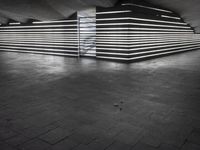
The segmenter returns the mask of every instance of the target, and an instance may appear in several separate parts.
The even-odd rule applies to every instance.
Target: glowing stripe
[[[161,17],[174,19],[180,20],[182,19],[178,17],[174,17],[165,15],[161,15]]]
[[[200,47],[196,46],[198,47],[194,47],[182,50],[177,50],[173,51],[165,52],[154,54],[147,55],[138,57],[129,58],[128,60],[133,60],[145,58],[156,56],[159,56],[169,54],[180,52],[189,51],[193,50],[197,48],[200,48]]]
[[[186,30],[180,29],[168,29],[164,28],[166,29],[160,28],[126,28],[129,29],[126,31],[120,31],[121,32],[123,33],[126,32],[124,33],[129,32],[131,32],[129,30],[142,30],[143,32],[143,30],[156,31],[192,31],[190,32],[194,31],[190,29]],[[109,30],[111,29],[107,29],[105,30]],[[118,31],[114,31],[117,33]],[[101,31],[100,31],[99,32],[103,32]],[[98,31],[98,29],[96,30]],[[108,33],[107,31],[106,33]]]
[[[72,44],[74,43],[71,42],[67,44],[66,43],[66,42],[61,43],[55,42],[37,42],[31,41],[33,42],[21,41],[1,41],[0,39],[0,43],[7,44],[5,43],[9,43],[10,45],[10,43],[17,44],[33,44],[48,45],[56,45],[69,46],[69,45],[73,46],[77,46],[77,40],[76,43]]]
[[[179,22],[165,21],[161,20],[147,19],[142,18],[128,17],[125,17],[121,18],[110,18],[96,19],[97,21],[112,20],[126,20],[127,19],[132,20],[143,21],[154,22],[163,23],[178,24],[187,25],[187,23]]]
[[[21,44],[15,43],[2,43],[1,41],[1,47],[3,45],[16,46],[22,46],[35,47],[48,47],[52,48],[50,47],[55,48],[79,48],[77,47],[72,46],[68,46],[54,45],[43,45],[39,44],[35,45],[27,44],[23,43],[25,44],[19,43]]]
[[[194,47],[190,47],[186,49],[187,48],[181,49],[183,50],[178,50],[166,52],[157,53],[155,54],[151,54],[143,56],[134,57],[130,58],[117,57],[107,56],[98,56],[97,54],[97,58],[111,59],[116,60],[135,60],[139,59],[146,58],[154,56],[158,56],[166,54],[174,53],[188,51],[193,50],[197,48],[200,48],[200,46],[196,46]]]
[[[22,23],[19,22],[15,22],[17,23],[9,23],[9,25],[20,25]]]
[[[126,48],[139,47],[143,47],[155,45],[157,46],[158,45],[170,45],[176,43],[194,43],[194,41],[176,41],[174,42],[164,42],[158,43],[148,44],[150,43],[146,44],[142,43],[137,45],[137,43],[131,43],[127,45],[113,45],[111,44],[107,45],[109,44],[105,44],[103,45],[99,44],[96,46],[107,47],[122,47]],[[200,42],[199,40],[198,42]]]
[[[54,21],[35,21],[31,23],[36,24],[41,24],[54,23],[64,23],[73,22],[77,22],[77,20],[58,20]]]
[[[77,31],[77,28],[72,29],[74,28],[70,29],[24,29],[10,30],[5,29],[7,30],[0,30],[0,32],[9,32],[12,31],[10,32],[14,31],[18,31],[16,32],[23,31],[40,31],[42,34],[41,30],[42,31]],[[53,32],[53,33],[54,33],[55,32]]]
[[[103,12],[99,12],[95,13],[98,15],[105,14],[109,14],[120,13],[133,12],[130,10],[125,10],[123,11],[113,11]]]
[[[167,25],[163,25],[151,24],[137,23],[105,23],[103,24],[97,24],[97,26],[105,26],[120,25],[136,25],[143,26],[158,27],[165,27],[180,28],[189,28],[184,26],[183,27],[181,26],[177,26]]]
[[[42,48],[33,48],[27,47],[13,46],[2,46],[0,45],[1,48],[9,48],[13,49],[11,48],[15,49],[20,48],[20,49],[24,49],[27,50],[25,49],[29,50],[27,49],[34,50],[47,51],[52,51],[59,52],[57,51],[62,52],[78,52],[75,50],[68,50],[56,49]]]
[[[44,54],[53,55],[66,56],[79,56],[76,54],[71,54],[61,53],[47,52],[33,51],[27,51],[19,50],[5,49],[0,49],[0,51],[5,51],[18,52],[28,53],[39,54]]]
[[[75,25],[48,25],[36,26],[38,25],[32,26],[1,26],[0,28],[4,29],[11,28],[15,28],[13,29],[18,28],[23,28],[21,29],[30,28],[42,28],[47,27],[45,28],[52,27],[71,27],[75,26],[76,28],[77,24],[73,24]]]
[[[136,4],[128,3],[122,4],[124,6],[128,5],[133,6],[138,6],[138,7],[150,9],[164,12],[173,13],[172,11],[161,9],[147,6],[144,6]]]
[[[96,49],[101,50],[105,50],[120,51],[124,51],[129,52],[127,51],[131,52],[129,51],[135,51],[148,49],[152,48],[150,49],[155,48],[159,48],[166,47],[166,45],[161,45],[163,46],[157,46],[145,47],[137,48],[127,49],[123,48],[125,49],[119,48],[106,48],[108,47],[104,48],[106,47],[102,48],[97,47]],[[193,43],[189,44],[173,44],[167,45],[168,47],[173,46],[190,45],[195,44]]]

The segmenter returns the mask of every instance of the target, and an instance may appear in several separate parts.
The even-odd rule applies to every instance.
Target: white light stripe
[[[73,22],[77,22],[77,20],[57,20],[53,21],[35,21],[31,23],[36,24],[41,24],[54,23],[64,23]]]
[[[154,22],[163,23],[178,24],[182,25],[186,25],[188,24],[183,22],[179,22],[165,21],[161,20],[147,19],[142,18],[130,17],[125,17],[121,18],[110,18],[96,19],[97,21],[112,20],[126,20],[127,19],[132,20],[143,21]]]
[[[131,44],[125,45],[116,45],[108,44],[110,45],[106,44],[97,44],[98,47],[101,47],[99,46],[104,47],[119,47],[126,48],[139,47],[143,47],[157,45],[155,46],[160,45],[167,45],[167,46],[172,44],[179,43],[194,43],[194,41],[177,41],[173,42],[168,42],[154,43],[149,44],[148,42],[148,44],[142,43],[140,44],[132,43],[132,46]],[[198,41],[199,43],[200,41],[200,40]]]
[[[178,50],[166,52],[159,53],[146,55],[145,56],[141,56],[129,58],[118,57],[106,56],[98,56],[97,54],[97,58],[111,59],[116,60],[136,60],[144,58],[147,58],[155,56],[160,56],[161,55],[174,53],[188,51],[193,50],[197,48],[200,48],[199,46],[195,46],[197,47],[192,47],[185,49],[187,48],[181,49],[183,50]]]
[[[15,28],[13,29],[20,28],[24,29],[29,28],[43,28],[58,27],[77,27],[77,24],[73,24],[71,25],[42,25],[28,26],[29,25],[25,26],[1,26],[0,29],[6,29]]]
[[[133,12],[130,10],[124,10],[122,11],[113,11],[103,12],[99,12],[95,13],[98,15],[105,14],[109,14],[120,13]]]
[[[22,23],[18,22],[14,22],[16,23],[9,23],[9,25],[20,25]]]
[[[194,47],[186,49],[172,51],[159,53],[155,54],[148,55],[137,57],[129,58],[129,60],[133,60],[145,58],[156,56],[158,56],[162,55],[175,53],[180,52],[189,51],[193,50],[197,48],[200,48],[200,47],[196,46],[198,47]]]
[[[44,35],[47,34],[77,34],[77,32],[5,32],[7,33],[3,32],[1,33],[0,31],[0,35],[7,34],[25,34],[23,35],[28,34],[33,34],[31,35],[38,34]]]
[[[132,32],[134,33],[130,34],[112,34],[108,35],[110,34],[105,34],[99,35],[99,34],[95,36],[98,37],[103,37],[101,38],[106,37],[136,37],[140,35],[135,36],[137,35],[135,35],[133,34],[139,33],[141,32]],[[156,32],[147,32],[150,33],[158,33]],[[190,32],[181,32],[184,33],[192,33]],[[144,36],[145,35],[141,35],[140,37]],[[148,33],[146,32],[142,32],[143,33]],[[169,33],[168,33],[169,35],[171,34]],[[178,32],[173,32],[176,33]],[[159,33],[161,33],[160,31]],[[164,33],[163,31],[162,33]],[[161,35],[160,37],[162,37]]]
[[[173,13],[172,11],[161,9],[152,7],[139,5],[137,4],[130,3],[121,4],[124,6],[128,5],[133,6],[137,6],[138,7],[150,9],[164,12]]]
[[[7,44],[5,43],[9,43],[10,45],[10,43],[17,44],[32,44],[47,45],[56,45],[69,46],[69,45],[72,46],[77,46],[77,40],[75,44],[75,42],[73,43],[71,42],[67,44],[66,42],[61,43],[55,42],[37,42],[31,41],[33,42],[21,41],[1,41],[0,39],[0,43]]]
[[[8,51],[15,52],[20,52],[27,53],[40,54],[56,55],[63,56],[79,56],[76,54],[71,54],[61,53],[47,52],[33,51],[26,51],[20,50],[6,49],[0,49],[0,51],[6,51],[10,52]]]
[[[142,52],[130,53],[118,53],[104,52],[96,52],[96,54],[101,54],[112,55],[127,56],[132,56],[136,55],[145,54],[156,52],[161,52],[170,50],[174,50],[182,48],[189,48],[187,47],[191,48],[190,47],[200,46],[198,43],[197,45],[193,45],[187,46],[177,47],[169,48],[158,50],[146,51]]]
[[[163,25],[151,24],[137,23],[101,23],[103,24],[99,23],[101,24],[97,24],[97,26],[106,26],[121,25],[135,25],[139,26],[137,25],[142,26],[157,27],[165,27],[180,28],[189,28],[184,26],[183,27],[179,26],[167,25]]]
[[[20,48],[18,49],[23,49],[27,50],[25,49],[30,50],[28,49],[33,50],[45,51],[49,51],[62,52],[77,52],[77,50],[68,50],[56,49],[42,48],[37,48],[27,47],[13,46],[1,46],[0,44],[0,48],[9,48],[13,49],[11,48],[15,49]]]
[[[96,45],[100,46],[97,44],[116,44],[115,46],[121,45],[122,44],[126,45],[137,44],[147,44],[154,43],[152,44],[157,43],[164,43],[179,42],[190,41],[197,42],[195,41],[200,41],[199,39],[178,39],[176,40],[156,40],[158,41],[154,40],[144,41],[138,40],[135,42],[136,41],[131,42],[133,41],[128,42],[126,41],[127,42],[116,41],[108,42],[106,41],[102,42],[98,41],[97,40]]]
[[[165,15],[161,15],[161,17],[174,19],[181,20],[181,18],[177,17],[169,16]]]
[[[193,30],[191,29],[184,29],[186,30],[182,29],[168,29],[164,28],[166,29],[160,28],[128,28],[127,27],[128,31],[120,31],[120,32],[124,33],[131,32],[128,30],[140,30],[145,31],[143,30],[152,31],[178,31],[176,32],[181,31],[189,31],[193,32]],[[97,28],[97,32],[101,32],[103,31],[98,31],[98,30]],[[115,31],[117,34],[119,31]],[[107,29],[105,30],[109,30],[111,29]],[[106,33],[108,33],[107,31]]]
[[[166,45],[161,45],[163,46],[151,46],[147,47],[133,48],[129,49],[123,48],[125,49],[119,48],[106,48],[108,47],[101,48],[97,47],[96,49],[100,50],[104,50],[105,52],[105,50],[120,51],[127,51],[125,52],[135,51],[148,49],[152,48],[151,49],[155,48],[159,48],[166,47]],[[173,46],[185,45],[198,44],[196,43],[192,43],[188,44],[173,44],[167,45],[168,47]]]
[[[34,45],[23,43],[24,44],[20,43],[21,44],[15,43],[2,43],[1,41],[1,47],[3,45],[16,46],[20,46],[35,47],[43,47],[58,48],[79,48],[76,46],[77,47],[73,46],[68,46],[54,45],[42,45],[40,44]]]
[[[37,31],[43,33],[42,31],[73,31],[77,31],[77,28],[73,28],[75,29],[71,28],[71,29],[23,29],[11,30],[13,29],[9,30],[9,29],[4,30],[0,30],[0,32],[8,32],[12,31],[10,32],[15,31],[19,32],[20,30],[20,32],[23,31],[27,31],[25,32],[30,31]],[[53,33],[55,32],[51,32]]]

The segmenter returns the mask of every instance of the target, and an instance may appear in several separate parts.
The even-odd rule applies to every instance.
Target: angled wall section
[[[142,4],[128,3],[124,3],[112,8],[97,8],[97,39],[96,43],[97,49],[97,58],[117,60],[122,60],[127,61],[136,60],[169,54],[186,51],[198,49],[200,48],[200,37],[198,34],[194,34],[193,29],[187,24],[176,14],[171,11],[150,6]]]
[[[77,18],[75,17],[73,18],[68,20],[52,21],[42,21],[44,22],[36,21],[29,24],[10,23],[9,25],[1,26],[0,27],[0,51],[26,52],[32,53],[45,54],[57,55],[68,56],[78,56],[78,39]]]

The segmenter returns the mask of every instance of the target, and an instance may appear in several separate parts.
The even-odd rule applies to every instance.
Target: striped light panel
[[[15,23],[9,23],[9,25],[5,26],[0,26],[0,50],[2,51],[21,52],[26,52],[40,54],[58,55],[65,56],[73,56],[77,57],[78,55],[78,44],[79,38],[78,40],[77,18],[75,17],[76,18],[66,20],[50,21],[35,21],[28,25],[24,24],[21,24],[17,22]]]
[[[195,50],[200,48],[200,35],[194,33],[193,29],[186,23],[177,15],[171,11],[154,7],[147,5],[136,4],[130,3],[124,3],[118,6],[111,8],[97,8],[96,20],[97,28],[96,39],[97,53],[97,58],[106,59],[117,60],[130,61],[144,59],[148,58],[161,56],[181,52]]]

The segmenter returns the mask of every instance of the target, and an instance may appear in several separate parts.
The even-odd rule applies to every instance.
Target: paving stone
[[[134,146],[131,145],[128,145],[123,143],[117,142],[115,142],[112,144],[107,148],[105,149],[108,150],[132,150],[130,149]]]
[[[110,138],[112,139],[104,138],[99,138],[97,139],[96,139],[89,144],[88,145],[89,148],[95,150],[103,150],[107,148],[114,143],[114,139]]]
[[[29,141],[25,143],[24,144],[19,146],[19,149],[22,150],[51,150],[50,144],[47,143],[37,139],[35,139],[30,141]]]
[[[184,144],[181,150],[200,150],[200,145],[195,144],[188,142],[185,144]]]
[[[65,140],[64,140],[58,143],[52,147],[52,150],[70,150],[78,146],[79,145],[81,144],[78,143],[67,139]]]
[[[0,131],[0,140],[5,140],[15,136],[19,134],[9,129],[3,128],[1,128]]]
[[[91,136],[91,134],[88,135],[88,134],[75,133],[73,134],[69,137],[69,140],[75,141],[75,142],[87,145],[89,144],[97,138],[95,136]]]
[[[138,142],[140,143],[138,143],[130,150],[157,150],[157,148],[151,146],[143,143]]]
[[[26,142],[30,140],[30,138],[28,138],[22,135],[18,135],[13,137],[12,137],[6,140],[5,142],[13,146],[17,146]]]
[[[17,149],[5,143],[1,142],[0,143],[0,149],[3,150],[17,150]]]
[[[180,149],[176,147],[171,145],[165,144],[161,144],[159,148],[157,149],[160,150],[178,150]]]
[[[65,129],[59,128],[55,128],[57,129],[54,129],[47,133],[39,137],[41,139],[51,144],[55,144],[70,136],[73,132],[72,130],[70,131],[69,131]]]
[[[192,143],[196,144],[200,144],[200,130],[194,130],[190,136],[189,136],[187,140]]]

